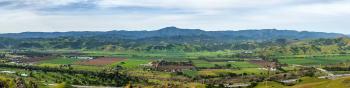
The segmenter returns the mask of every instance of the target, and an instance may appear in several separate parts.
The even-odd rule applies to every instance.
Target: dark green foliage
[[[117,51],[127,50],[144,51],[185,51],[189,52],[204,51],[213,51],[230,49],[231,50],[253,50],[264,47],[271,46],[284,46],[281,48],[291,48],[293,53],[305,53],[309,46],[297,46],[283,47],[290,43],[292,39],[303,39],[326,38],[334,38],[343,36],[345,35],[331,33],[309,32],[301,32],[286,30],[277,30],[273,29],[255,30],[233,31],[205,31],[197,29],[191,30],[181,29],[174,27],[167,27],[156,31],[120,31],[98,32],[54,32],[50,33],[40,32],[28,32],[16,34],[0,34],[0,40],[0,49],[26,49],[30,48],[47,49],[83,49],[94,50]],[[341,43],[342,39],[321,39],[309,44],[318,45],[335,45],[342,46],[347,43]],[[320,48],[311,46],[310,47],[316,50]],[[342,48],[349,48],[347,47],[339,47]]]
[[[100,79],[97,81],[110,80],[112,80],[112,83],[108,85],[113,86],[125,86],[127,82],[131,81],[138,82],[138,79],[136,78],[132,78],[126,75],[122,74],[118,72],[98,72],[81,70],[77,70],[65,69],[49,67],[43,67],[27,65],[14,65],[4,64],[0,64],[0,67],[12,68],[25,69],[29,71],[41,71],[45,73],[49,72],[53,72],[57,73],[73,75],[79,74],[84,76],[87,77],[96,78]],[[87,80],[83,80],[81,81],[85,81],[84,85],[97,85],[100,83],[96,83],[96,81]],[[22,80],[23,79],[17,79],[16,81],[18,85],[16,86],[26,86]],[[56,80],[56,83],[59,83],[67,81],[63,78],[59,80]],[[27,84],[30,86],[38,86],[35,84]],[[80,83],[76,85],[82,85]],[[79,83],[77,82],[71,82],[74,83]],[[108,81],[104,81],[106,82]]]
[[[302,32],[295,31],[289,30],[264,29],[260,30],[252,30],[230,31],[205,31],[198,29],[182,29],[174,27],[166,27],[159,30],[153,31],[119,31],[97,32],[46,32],[48,33],[42,32],[27,32],[16,34],[17,33],[5,34],[1,34],[0,37],[13,38],[46,38],[69,37],[87,37],[98,36],[99,38],[112,39],[118,38],[121,39],[134,39],[157,38],[171,38],[186,39],[180,37],[190,36],[195,37],[193,36],[201,37],[207,39],[211,39],[230,40],[234,39],[235,40],[262,40],[279,39],[283,38],[294,39],[299,39],[322,38],[333,38],[337,37],[346,36],[345,35],[333,33],[311,32],[304,31]]]

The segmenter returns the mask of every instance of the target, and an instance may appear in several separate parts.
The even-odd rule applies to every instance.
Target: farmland
[[[196,53],[188,53],[184,52],[178,53],[165,52],[161,53],[157,52],[148,53],[144,52],[140,52],[135,56],[134,52],[120,52],[84,51],[82,56],[71,57],[69,53],[69,58],[63,54],[60,56],[54,56],[46,57],[46,59],[39,59],[30,62],[36,66],[76,70],[97,72],[102,71],[111,71],[116,69],[116,67],[121,67],[120,71],[134,77],[143,78],[147,78],[149,83],[146,84],[142,83],[138,84],[140,86],[151,86],[150,83],[158,85],[158,81],[161,81],[169,79],[173,86],[178,86],[182,85],[175,81],[178,80],[194,80],[200,78],[207,78],[211,81],[224,82],[232,81],[242,83],[249,83],[249,80],[244,80],[239,77],[244,77],[247,79],[254,80],[261,77],[268,77],[271,73],[266,68],[265,64],[276,64],[271,61],[264,61],[253,58],[236,58],[222,57],[220,56],[234,53],[238,53],[241,51],[229,51],[207,52],[203,52],[202,54]],[[43,81],[47,84],[52,84],[66,82],[73,84],[80,85],[105,86],[112,86],[112,81],[100,83],[92,83],[90,82],[101,80],[97,78],[92,78],[82,75],[72,75],[68,73],[62,73],[50,72],[46,73],[42,71],[31,72],[29,71],[13,68],[1,68],[2,71],[14,71],[18,74],[26,73],[27,74],[33,74],[29,77],[38,81]],[[333,56],[303,57],[298,56],[278,59],[279,62],[285,64],[295,64],[308,66],[317,65],[330,65],[348,61],[347,55],[337,55]],[[195,70],[191,69],[184,70],[179,73],[155,71],[145,69],[144,66],[149,65],[151,62],[163,60],[175,63],[190,61],[196,68]],[[271,82],[267,82],[270,87],[287,87],[279,82],[269,81]],[[293,71],[301,68],[289,67],[284,67],[286,71]],[[296,88],[300,86],[308,85],[306,80],[301,83],[295,84]],[[215,78],[220,78],[225,76],[228,76],[233,78],[219,81]],[[193,82],[183,85],[184,86],[196,85],[199,83]],[[264,88],[264,84],[258,84],[256,88]],[[93,57],[93,59],[80,59],[83,58],[87,58],[89,57]],[[183,59],[174,60],[177,58],[181,58]],[[273,73],[277,73],[280,71],[276,71]],[[56,79],[60,77],[60,81]],[[84,81],[79,81],[83,79]]]
[[[335,86],[344,87],[349,75],[350,57],[350,43],[350,39],[345,38],[306,40],[291,40],[257,41],[222,42],[203,40],[199,40],[204,42],[168,43],[177,41],[166,41],[152,42],[157,40],[144,41],[128,40],[117,40],[113,41],[105,40],[97,40],[85,38],[64,38],[42,39],[35,39],[23,45],[24,48],[10,48],[0,49],[0,85],[3,80],[10,80],[7,86],[31,86],[34,88],[49,88],[57,86],[72,86],[79,87],[83,86],[94,87],[98,86],[105,87],[124,87],[177,88],[196,87],[201,88],[205,87],[210,88],[238,87],[245,88],[303,88],[313,86],[321,88],[327,84]],[[37,46],[36,42],[46,48],[31,48]],[[62,45],[51,46],[58,43],[64,44]],[[15,85],[11,82],[17,82]],[[35,43],[30,47],[31,43]]]
[[[258,67],[258,65],[250,63],[246,61],[239,61],[235,62],[237,61],[233,61],[229,62],[231,61],[216,62],[210,62],[203,60],[192,60],[197,67],[215,67],[215,65],[219,65],[223,66],[229,64],[233,66],[231,67],[246,68],[254,68]]]
[[[320,65],[335,64],[343,62],[349,62],[350,60],[350,56],[346,55],[345,56],[341,55],[343,56],[335,55],[337,56],[332,56],[316,57],[294,57],[296,58],[290,57],[286,59],[280,59],[278,60],[282,63],[292,64],[309,65]]]
[[[145,59],[147,60],[141,59],[130,58],[123,61],[119,62],[117,62],[111,65],[112,66],[120,65],[127,68],[137,68],[142,64],[146,64],[150,62],[151,61],[153,60],[149,60]]]
[[[317,88],[324,88],[328,87],[341,88],[348,88],[350,86],[347,82],[349,81],[349,77],[336,79],[332,80],[319,79],[315,78],[305,77],[306,78],[301,78],[301,82],[293,86],[285,86],[279,83],[273,82],[271,82],[261,83],[256,86],[256,88],[310,88],[308,87]]]
[[[309,57],[292,56],[282,57],[276,62],[272,60],[267,60],[245,57],[242,58],[238,57],[224,57],[225,55],[232,54],[238,54],[242,51],[227,51],[205,52],[200,53],[198,52],[175,52],[139,52],[135,56],[135,51],[119,52],[93,51],[84,51],[80,53],[84,53],[72,57],[71,51],[68,50],[64,51],[60,51],[60,55],[45,57],[45,59],[38,59],[28,62],[23,63],[32,63],[33,66],[39,66],[39,68],[55,68],[65,70],[82,71],[101,72],[99,71],[110,72],[117,71],[139,79],[147,79],[146,83],[142,82],[135,82],[136,86],[141,86],[160,87],[165,85],[158,83],[167,79],[171,86],[191,86],[195,85],[199,86],[203,86],[203,84],[197,82],[204,78],[209,82],[222,83],[232,82],[239,83],[252,83],[251,80],[260,80],[263,78],[274,77],[278,77],[278,73],[299,75],[301,76],[308,73],[289,73],[298,70],[302,71],[308,68],[301,67],[294,67],[291,65],[316,66],[322,65],[324,66],[333,65],[341,63],[348,62],[350,55],[341,55]],[[81,74],[74,75],[69,73],[46,72],[38,70],[33,72],[21,69],[10,66],[11,67],[3,67],[0,71],[13,71],[17,73],[11,74],[1,73],[10,76],[21,76],[21,74],[27,74],[31,80],[41,81],[45,84],[55,84],[65,82],[77,85],[102,86],[114,86],[112,79],[101,83],[102,79]],[[292,88],[299,88],[300,86],[315,85],[312,83],[316,83],[320,82],[309,78],[301,78],[302,82],[294,84]],[[291,87],[277,81],[267,81],[268,88]],[[164,61],[168,64],[174,64],[166,68],[165,65],[158,65],[163,67],[154,67],[154,62]],[[271,64],[275,64],[271,67],[283,66],[281,70],[268,70]],[[266,84],[263,82],[256,85],[257,88],[265,88]],[[196,68],[187,68],[182,66],[186,64],[192,64],[189,66],[193,66]],[[193,80],[187,84],[182,84],[178,81],[190,81],[188,80]],[[325,82],[333,83],[333,80],[320,81]],[[322,75],[321,73],[317,72],[314,75]],[[342,71],[333,71],[339,73]],[[153,70],[155,69],[163,69],[161,70]],[[279,65],[281,64],[288,64],[286,65]],[[292,76],[290,77],[294,78],[296,77]],[[42,86],[46,86],[41,84],[40,84]]]
[[[350,88],[350,0],[0,0],[0,88]]]
[[[65,58],[56,58],[54,59],[47,60],[41,61],[39,61],[38,64],[73,64],[78,61],[81,61],[79,59],[75,59]]]
[[[95,58],[97,59],[87,60],[82,60],[78,62],[74,63],[76,64],[83,65],[98,65],[98,66],[111,64],[114,63],[125,60],[121,58]]]

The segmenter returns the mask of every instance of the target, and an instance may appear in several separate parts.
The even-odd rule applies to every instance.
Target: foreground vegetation
[[[182,88],[186,87],[211,88],[234,87],[279,88],[310,88],[308,87],[321,88],[327,87],[345,88],[349,87],[348,82],[350,78],[343,74],[349,74],[350,54],[350,38],[344,38],[299,40],[297,39],[278,39],[262,41],[258,41],[248,40],[236,42],[231,41],[227,42],[217,41],[212,40],[207,42],[203,39],[193,40],[202,42],[186,42],[178,40],[170,41],[161,41],[162,39],[151,41],[138,41],[134,40],[112,39],[118,41],[103,40],[98,37],[56,37],[58,38],[18,39],[12,39],[3,38],[0,48],[0,87],[10,87],[24,88],[53,87],[67,86],[74,87],[80,86],[127,87],[147,87],[156,88],[173,87]],[[154,41],[159,41],[157,45]]]

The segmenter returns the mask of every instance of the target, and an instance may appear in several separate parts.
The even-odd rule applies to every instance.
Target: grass
[[[0,81],[2,84],[2,86],[3,88],[5,84],[6,85],[11,88],[15,88],[16,86],[16,84],[13,78],[9,78],[2,75],[0,75]],[[7,84],[2,83],[5,82]]]
[[[302,58],[294,57],[296,58],[290,57],[286,59],[284,59],[282,58],[278,60],[282,63],[291,64],[307,65],[320,65],[335,64],[343,62],[349,62],[350,60],[350,56],[334,56],[330,57],[325,56],[321,57],[310,57]]]
[[[263,75],[267,73],[267,72],[268,71],[257,68],[243,68],[239,70],[222,69],[210,69],[198,71],[198,75],[207,76],[217,76],[224,73],[232,73],[241,74],[245,73],[248,74]]]
[[[190,70],[186,70],[182,72],[184,73],[183,74],[190,77],[195,77],[199,74],[198,73],[197,71]]]
[[[243,68],[255,68],[260,67],[258,65],[247,62],[232,62],[232,65],[236,67]]]
[[[129,70],[127,73],[128,75],[136,77],[141,77],[150,78],[157,77],[155,78],[165,79],[170,78],[173,76],[168,72],[150,72],[139,69],[131,69],[133,70]]]
[[[254,88],[350,88],[350,77],[340,78],[333,80],[325,79],[321,79],[310,77],[304,77],[300,79],[303,80],[299,83],[293,86],[285,86],[279,83],[275,82],[273,82],[269,81],[265,83],[266,82],[261,82]]]
[[[186,88],[206,88],[206,85],[205,84],[195,83],[188,83],[186,86]]]
[[[134,51],[130,50],[128,51],[83,51],[84,53],[88,53],[88,55],[101,56],[107,56],[124,57],[132,57],[134,56],[139,57],[143,57],[147,58],[147,57],[151,58],[151,57],[155,58],[164,59],[170,59],[170,60],[175,58],[179,59],[184,58],[196,58],[200,56],[211,57],[216,57],[222,55],[220,56],[228,55],[232,55],[233,53],[242,52],[238,50],[233,51],[231,50],[218,51],[212,52],[205,51],[197,52],[187,52],[174,50],[160,51]]]
[[[224,66],[228,64],[230,64],[233,66],[231,67],[246,68],[255,68],[259,67],[258,65],[250,63],[245,61],[241,62],[210,62],[203,60],[192,60],[195,66],[198,67],[215,67],[215,64],[222,66]]]
[[[313,83],[325,81],[327,81],[327,79],[321,79],[313,77],[303,77],[299,79],[301,80],[300,83],[297,84],[302,84]]]
[[[103,67],[99,66],[92,66],[88,65],[90,66],[84,65],[71,65],[74,70],[80,70],[95,71],[101,71],[108,68],[107,66],[101,66]],[[44,63],[37,66],[48,67],[52,67],[57,68],[62,64],[54,64],[48,63]],[[67,69],[69,68],[64,68]]]
[[[349,88],[350,86],[350,77],[345,77],[347,78],[340,78],[333,80],[322,79],[312,78],[302,78],[303,81],[301,83],[291,87],[292,88]]]
[[[192,60],[192,61],[196,67],[214,67],[215,65],[211,63],[204,60]]]
[[[149,72],[150,71],[145,71],[140,68],[140,64],[146,64],[153,60],[163,59],[173,61],[187,60],[191,59],[195,66],[200,67],[215,67],[215,65],[226,66],[224,65],[231,64],[232,67],[237,67],[241,69],[205,69],[197,71],[186,70],[182,73],[186,76],[180,76],[183,77],[187,76],[190,77],[195,77],[199,75],[214,76],[218,76],[223,74],[232,73],[241,74],[245,73],[249,75],[253,74],[256,75],[266,75],[267,71],[260,69],[258,65],[250,63],[246,61],[230,62],[219,62],[221,60],[232,60],[232,58],[217,58],[217,56],[224,55],[229,55],[237,52],[233,51],[228,51],[206,52],[192,52],[170,51],[163,52],[161,51],[141,52],[131,51],[120,52],[116,51],[114,52],[94,51],[85,51],[88,55],[101,56],[108,56],[128,58],[128,59],[108,65],[104,66],[94,66],[76,65],[72,65],[74,71],[76,70],[101,71],[105,69],[109,69],[119,65],[127,69],[127,74],[132,76],[139,77],[151,78],[168,79],[175,77],[181,77],[177,75],[174,76],[172,73],[155,71]],[[350,78],[343,78],[334,80],[322,79],[307,77],[303,77],[301,82],[294,86],[285,86],[279,83],[275,82],[268,81],[267,85],[263,82],[259,83],[255,88],[308,88],[312,87],[319,88],[329,87],[338,88],[350,88]],[[350,56],[313,57],[299,56],[294,57],[285,57],[278,60],[282,63],[306,65],[333,64],[350,61]],[[97,78],[92,78],[84,77],[80,75],[73,75],[54,73],[47,73],[37,72],[35,76],[37,78],[43,78],[39,81],[47,81],[50,83],[54,83],[57,78],[63,78],[67,77],[66,81],[71,82],[75,79],[81,79],[78,77],[93,81]],[[63,64],[73,64],[80,59],[57,58],[41,61],[37,64],[40,66],[58,67]],[[209,62],[205,60],[200,60],[196,58],[199,56],[211,57],[208,59],[216,60],[217,62]],[[285,67],[284,69],[289,70],[287,71],[297,69],[293,67]],[[196,86],[204,86],[201,84],[194,83],[187,85]],[[160,84],[164,81],[159,81]]]
[[[115,67],[113,66],[120,65],[123,67],[128,68],[136,68],[140,66],[140,64],[146,64],[150,62],[150,60],[144,59],[127,59],[116,63],[114,63],[111,65],[109,66]]]
[[[94,71],[100,71],[105,69],[108,67],[91,66],[79,65],[72,65],[73,69],[77,70],[81,70]]]
[[[257,83],[259,84],[255,87],[253,88],[284,88],[285,86],[279,83],[270,81],[266,81],[268,82],[263,82]]]
[[[197,57],[201,56],[210,57],[215,57],[219,55],[230,55],[234,53],[241,52],[237,50],[238,51],[232,51],[226,50],[228,51],[223,51],[209,52],[205,51],[199,52],[194,52],[186,53],[186,56]]]
[[[263,75],[267,73],[267,70],[263,70],[258,68],[243,68],[239,70],[236,70],[230,71],[237,74],[244,74],[242,73],[252,74],[259,75]]]

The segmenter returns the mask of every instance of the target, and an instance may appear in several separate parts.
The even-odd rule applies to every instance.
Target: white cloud
[[[4,1],[0,1],[0,3],[3,2],[8,2],[8,3],[7,7],[11,7],[25,9],[39,9],[51,7],[62,6],[68,5],[74,3],[86,2],[88,0],[2,0]]]
[[[263,0],[17,0],[11,4],[0,7],[0,28],[1,32],[41,31],[76,31],[83,30],[94,31],[119,29],[142,30],[152,30],[167,26],[177,26],[185,28],[199,28],[209,30],[227,30],[242,29],[265,28],[274,28],[285,29],[302,30],[350,33],[347,29],[350,25],[345,24],[350,22],[350,9],[350,0]],[[42,9],[54,7],[64,7],[77,3],[87,3],[96,6],[93,10],[85,11],[80,10],[74,11],[69,11],[71,7],[57,13],[54,10],[42,11]],[[142,8],[147,8],[145,9],[128,9],[133,7]],[[177,11],[187,12],[185,13],[173,13]],[[117,11],[121,9],[125,11]],[[84,13],[91,13],[94,15],[88,14]]]
[[[314,4],[308,5],[298,6],[292,9],[296,10],[294,11],[296,12],[304,13],[306,14],[323,15],[332,15],[336,16],[339,15],[350,14],[350,2],[348,1],[343,1],[341,2],[330,3],[324,4],[326,3],[320,4]]]

